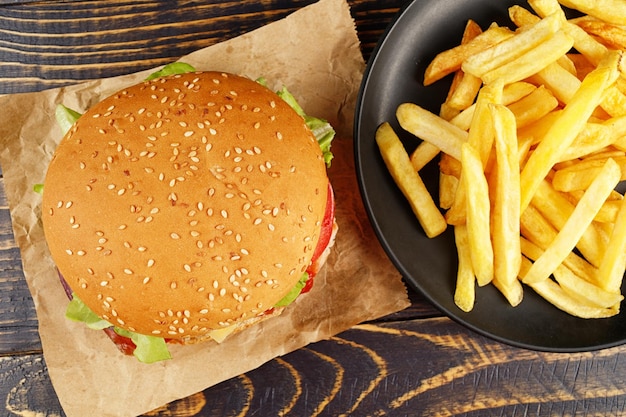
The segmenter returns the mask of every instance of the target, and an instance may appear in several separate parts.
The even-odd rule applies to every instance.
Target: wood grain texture
[[[551,354],[517,349],[482,337],[445,318],[420,295],[410,291],[412,307],[376,321],[359,325],[330,339],[313,344],[269,362],[259,368],[146,414],[150,416],[339,416],[343,415],[372,416],[575,416],[626,415],[626,347],[576,354]],[[281,18],[315,0],[205,1],[103,1],[0,0],[0,94],[42,90],[80,81],[123,74],[161,65],[195,50],[254,29]],[[14,241],[0,171],[0,404],[0,416],[65,416],[51,385],[39,343],[35,310],[21,268],[19,253]],[[365,58],[369,57],[377,41],[405,0],[349,0]]]
[[[18,352],[40,351],[41,347],[37,330],[37,322],[35,308],[23,274],[20,258],[20,254],[13,237],[9,210],[4,191],[1,170],[0,173],[0,356]]]
[[[0,94],[34,91],[62,86],[82,80],[114,76],[163,65],[193,51],[242,34],[284,17],[298,9],[314,2],[314,0],[211,1],[93,1],[56,2],[52,1],[0,6]],[[397,11],[402,1],[389,1],[362,0],[353,2],[353,12],[366,56],[370,53],[385,27]]]
[[[569,354],[542,353],[513,348],[476,335],[446,318],[432,318],[380,324],[359,325],[329,340],[318,342],[267,363],[260,368],[223,382],[213,387],[145,414],[155,417],[290,415],[295,416],[343,416],[358,415],[381,416],[569,416],[574,415],[597,416],[622,415],[626,412],[626,388],[623,375],[626,371],[626,361],[618,348],[589,353]],[[63,415],[50,385],[41,354],[34,354],[0,359],[0,398],[6,398],[7,411],[22,415]]]

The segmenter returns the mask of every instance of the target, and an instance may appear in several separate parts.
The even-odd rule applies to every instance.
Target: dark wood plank
[[[466,416],[501,415],[567,416],[572,415],[626,415],[626,396],[624,347],[579,354],[550,354],[513,348],[482,337],[441,316],[422,296],[410,291],[412,306],[404,311],[355,327],[334,337],[273,360],[259,368],[146,414],[150,416],[297,415],[462,415]],[[192,51],[241,34],[282,17],[314,0],[219,1],[127,1],[83,0],[67,2],[19,0],[0,0],[0,94],[42,90],[84,80],[117,75],[162,65]],[[51,385],[41,350],[34,307],[20,267],[19,254],[9,225],[9,215],[0,175],[0,397],[5,401],[0,416],[29,415],[64,415]],[[366,60],[404,0],[349,0]]]
[[[447,319],[435,318],[424,320],[411,320],[376,325],[370,324],[357,326],[328,340],[315,343],[269,362],[255,370],[223,382],[204,391],[149,412],[146,416],[236,416],[277,415],[311,416],[366,415],[376,416],[393,415],[435,416],[444,415],[483,416],[520,415],[547,416],[590,415],[623,415],[626,411],[626,387],[622,379],[626,370],[626,361],[618,348],[589,353],[569,354],[541,353],[510,347],[476,335]],[[10,358],[0,358],[0,398],[6,398],[7,410],[22,415],[63,415],[50,385],[42,356],[37,354]]]
[[[214,0],[202,2],[188,1],[169,2],[165,1],[119,1],[92,0],[72,2],[70,12],[65,2],[46,2],[0,6],[0,94],[33,91],[65,85],[81,80],[113,76],[163,65],[193,51],[247,32],[284,17],[299,8],[311,4],[315,0],[274,0],[262,2],[247,2]],[[386,26],[404,1],[352,0],[353,12],[362,42],[364,55],[368,56]]]
[[[255,29],[269,22],[283,17],[295,10],[313,2],[309,0],[258,2],[248,2],[211,0],[200,4],[194,1],[169,2],[165,1],[74,1],[68,11],[68,4],[61,2],[47,2],[0,7],[0,35],[0,48],[6,47],[0,69],[0,91],[8,93],[39,90],[68,84],[80,80],[113,76],[162,65],[192,51]]]
[[[1,170],[0,173],[0,355],[17,352],[39,351],[41,347],[38,334],[36,314],[32,298],[25,280],[22,269],[19,250],[13,238],[10,215],[4,192]]]
[[[18,356],[0,356],[0,396],[3,400],[4,406],[0,412],[0,416],[32,415],[49,416],[63,416],[64,414],[55,393],[48,375],[44,359],[42,353],[26,354]]]

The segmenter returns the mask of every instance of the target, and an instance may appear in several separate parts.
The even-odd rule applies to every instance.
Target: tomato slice
[[[105,333],[122,353],[126,355],[132,355],[136,347],[134,343],[131,339],[125,336],[121,336],[114,331],[113,327],[110,327],[103,330]]]
[[[317,260],[322,254],[327,247],[332,236],[333,230],[335,207],[334,195],[332,187],[329,181],[328,186],[326,208],[321,226],[320,235],[319,239],[311,260],[311,264],[315,264]]]
[[[327,202],[323,220],[320,229],[320,237],[311,259],[311,263],[306,272],[308,273],[309,277],[301,292],[301,294],[308,292],[313,287],[314,278],[318,271],[320,266],[317,261],[324,252],[328,246],[332,237],[335,218],[335,206],[334,193],[332,187],[329,181],[327,191]]]

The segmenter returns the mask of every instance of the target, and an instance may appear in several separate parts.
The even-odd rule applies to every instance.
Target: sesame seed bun
[[[253,322],[288,293],[311,263],[326,205],[328,180],[319,145],[301,117],[273,92],[248,78],[216,72],[199,72],[161,78],[136,85],[112,95],[87,111],[63,138],[49,166],[45,182],[42,216],[46,239],[56,265],[75,294],[98,315],[117,326],[138,333],[188,341],[204,338],[208,332],[238,323]]]

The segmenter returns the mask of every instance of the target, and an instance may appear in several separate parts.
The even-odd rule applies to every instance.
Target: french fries
[[[496,155],[495,182],[493,202],[492,233],[494,256],[494,284],[503,294],[512,306],[518,305],[522,300],[523,296],[522,287],[517,278],[519,274],[521,262],[520,223],[520,190],[519,164],[516,133],[516,123],[514,113],[505,106],[493,104],[489,108],[492,115],[495,134],[495,151]]]
[[[560,0],[560,3],[567,7],[579,10],[579,11],[606,21],[620,25],[626,25],[626,3],[619,0]]]
[[[564,260],[568,253],[572,251],[599,210],[602,204],[617,185],[620,179],[620,171],[618,165],[610,158],[605,164],[579,202],[548,248],[544,252],[535,262],[523,278],[523,283],[535,283],[547,279]]]
[[[602,63],[593,71],[587,75],[570,101],[564,108],[559,118],[556,119],[546,134],[539,143],[522,170],[520,180],[521,184],[521,209],[524,210],[530,202],[540,183],[548,174],[552,167],[571,144],[582,130],[595,109],[599,105],[605,91],[618,77],[618,61],[620,55],[610,52]]]
[[[580,318],[603,318],[618,315],[623,298],[621,288],[626,266],[626,199],[615,188],[626,176],[626,2],[615,0],[528,0],[530,9],[513,5],[508,14],[516,27],[515,31],[493,24],[484,30],[470,20],[459,45],[436,55],[426,68],[423,82],[425,87],[453,73],[454,79],[438,116],[413,103],[400,103],[395,114],[401,128],[418,138],[410,157],[387,122],[380,125],[375,137],[390,173],[409,201],[427,236],[436,237],[452,226],[459,261],[453,302],[465,313],[474,309],[477,287],[493,284],[513,308],[522,302],[525,285],[559,309]],[[439,208],[421,182],[419,171],[438,156],[440,173]],[[567,19],[562,6],[579,10],[585,16]]]
[[[385,123],[379,127],[376,133],[376,141],[379,147],[384,160],[389,168],[394,179],[409,202],[418,220],[428,236],[433,237],[442,233],[447,226],[443,217],[418,174],[413,168],[408,155],[399,139],[389,124]]]
[[[475,302],[475,277],[469,248],[468,233],[466,225],[454,226],[455,242],[458,254],[459,262],[457,273],[457,278],[454,299],[456,305],[463,311],[468,312],[472,310]]]
[[[461,160],[463,169],[462,174],[462,184],[466,190],[471,189],[474,193],[470,198],[466,198],[466,224],[470,249],[470,257],[478,285],[483,286],[491,282],[494,272],[493,253],[490,230],[490,211],[489,188],[479,153],[468,143],[464,143],[462,147]]]

